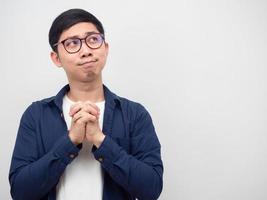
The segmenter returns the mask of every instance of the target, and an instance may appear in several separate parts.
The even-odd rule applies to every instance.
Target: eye
[[[74,39],[67,39],[64,43],[65,47],[73,47],[81,45],[80,44],[80,40],[76,38],[72,38]]]
[[[87,42],[91,44],[97,43],[101,43],[102,39],[100,35],[89,35],[91,36],[87,37]]]

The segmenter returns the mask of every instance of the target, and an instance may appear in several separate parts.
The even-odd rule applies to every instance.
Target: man
[[[97,18],[86,11],[79,9],[72,9],[64,12],[55,19],[50,29],[49,36],[49,42],[52,48],[51,57],[56,66],[61,67],[65,70],[69,84],[62,88],[56,96],[32,103],[22,116],[12,158],[9,177],[12,197],[16,200],[32,200],[41,199],[52,200],[57,199],[61,200],[106,199],[116,200],[125,199],[157,199],[161,193],[162,185],[163,166],[160,154],[160,144],[157,137],[149,114],[142,105],[118,96],[111,92],[102,82],[102,71],[106,62],[109,47],[105,39],[103,26]]]

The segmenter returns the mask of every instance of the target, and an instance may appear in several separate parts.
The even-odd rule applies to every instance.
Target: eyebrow
[[[96,34],[101,34],[99,32],[91,31],[92,32],[87,32],[85,33],[85,37],[89,36],[87,35]],[[69,39],[80,38],[79,35],[76,35],[68,37],[61,41],[63,41]]]

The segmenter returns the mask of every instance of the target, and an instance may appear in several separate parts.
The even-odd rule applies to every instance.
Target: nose
[[[80,51],[81,56],[83,57],[92,56],[93,54],[92,55],[93,50],[89,47],[88,46],[83,38],[82,43],[82,45]]]

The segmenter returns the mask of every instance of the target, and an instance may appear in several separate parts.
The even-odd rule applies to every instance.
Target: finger
[[[85,104],[85,105],[89,105],[93,107],[97,112],[100,112],[100,110],[98,106],[94,103],[90,101],[86,101]]]
[[[72,120],[75,122],[81,118],[85,115],[89,114],[88,113],[81,110],[81,111],[78,112],[73,115]]]
[[[85,105],[82,109],[82,110],[91,114],[97,117],[99,116],[99,111],[95,109],[95,108],[90,105]]]
[[[72,117],[73,121],[73,122],[77,122],[79,119],[83,118],[85,119],[81,121],[88,120],[85,122],[91,121],[93,122],[97,120],[98,119],[97,116],[95,116],[89,113],[82,110],[78,112],[79,113],[74,114],[73,119]]]
[[[88,114],[85,114],[76,121],[76,123],[80,124],[84,124],[97,121],[97,118],[93,115],[86,113]]]
[[[72,117],[74,114],[78,112],[83,108],[84,104],[82,102],[78,102],[76,103],[70,107],[69,115]]]

